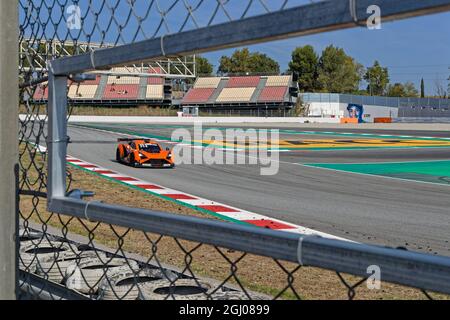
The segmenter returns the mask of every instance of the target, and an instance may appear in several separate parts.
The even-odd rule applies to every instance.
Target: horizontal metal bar
[[[35,299],[37,297],[42,300],[89,300],[89,298],[74,291],[70,290],[65,287],[42,278],[30,273],[19,271],[19,283],[18,288],[25,295],[24,299],[28,299],[27,295]]]
[[[286,234],[256,227],[228,223],[214,220],[202,219],[194,217],[183,216],[141,209],[125,207],[96,202],[86,202],[81,200],[68,198],[52,198],[49,211],[85,219],[85,210],[90,221],[97,221],[138,230],[180,238],[248,252],[290,261],[296,261],[296,253],[299,236],[295,234]],[[288,246],[292,250],[285,250]]]
[[[322,238],[314,236],[307,236],[224,222],[139,209],[106,204],[98,202],[87,202],[79,200],[66,198],[54,198],[51,202],[50,210],[54,212],[105,223],[207,244],[211,245],[298,263],[300,259],[303,265],[322,268],[364,277],[368,277],[367,268],[375,264],[381,268],[381,280],[437,292],[450,293],[450,258],[423,254],[388,248]]]
[[[39,197],[43,198],[47,198],[47,193],[38,191],[28,190],[19,190],[19,195],[28,196]]]
[[[31,81],[26,82],[19,84],[19,89],[23,89],[25,88],[32,87],[36,86],[40,84],[48,81],[48,77],[40,77],[42,78],[35,79]]]
[[[189,31],[168,35],[162,38],[156,38],[117,47],[98,50],[92,53],[57,59],[51,62],[52,71],[55,75],[59,75],[103,69],[118,65],[130,64],[153,59],[161,59],[166,56],[181,55],[186,55],[263,42],[353,27],[357,26],[351,13],[349,0],[333,0],[320,2],[235,21]],[[357,0],[356,12],[359,22],[368,19],[367,8],[372,5],[378,5],[381,9],[382,17],[384,22],[394,20],[435,13],[450,10],[450,0],[429,0],[425,1],[409,0]]]
[[[370,266],[378,266],[381,271],[381,280],[402,285],[428,290],[450,294],[450,258],[446,257],[419,253],[398,249],[346,242],[316,237],[306,239],[303,243],[303,256],[302,260],[308,265],[364,277],[370,277],[367,268]]]

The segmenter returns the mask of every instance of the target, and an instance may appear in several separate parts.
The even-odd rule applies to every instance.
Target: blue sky
[[[401,82],[412,81],[419,89],[421,77],[425,78],[426,94],[435,94],[435,80],[439,79],[446,87],[450,73],[450,12],[405,20],[384,23],[381,30],[370,30],[363,28],[357,28],[267,43],[251,46],[251,50],[263,52],[277,60],[280,64],[282,70],[286,70],[290,60],[292,51],[295,47],[309,44],[315,47],[319,53],[327,46],[331,44],[341,47],[359,62],[365,66],[371,66],[375,60],[379,60],[382,65],[389,66],[391,82]],[[223,51],[204,54],[217,68],[218,61],[222,55],[229,55],[235,50],[225,50]]]
[[[443,14],[439,14],[393,22],[383,23],[381,30],[370,30],[361,27],[257,45],[250,47],[252,51],[259,51],[267,54],[279,62],[283,71],[287,69],[294,48],[308,44],[313,45],[318,53],[331,44],[342,48],[360,63],[367,67],[373,64],[374,60],[379,60],[382,65],[389,67],[391,83],[411,81],[419,87],[421,77],[425,79],[427,95],[435,94],[435,84],[436,80],[446,87],[450,73],[450,12]],[[86,0],[68,1],[61,5],[52,7],[52,23],[48,23],[48,11],[42,5],[42,0],[33,0],[42,10],[37,11],[35,6],[30,14],[40,21],[40,24],[27,24],[27,33],[38,37],[44,34],[49,38],[54,36],[55,30],[53,22],[57,24],[56,32],[61,39],[69,38],[86,40],[89,35],[92,42],[104,41],[108,43],[122,44],[193,28],[205,26],[209,23],[215,24],[229,21],[228,16],[239,20],[247,5],[252,4],[245,17],[265,13],[260,1],[240,0],[227,2],[227,14],[217,6],[217,1],[197,1],[191,0],[185,3],[199,3],[198,9],[194,10],[195,23],[188,13],[183,1],[167,0],[158,2],[143,0],[136,0],[131,7],[130,2],[122,0],[92,1]],[[74,3],[80,5],[83,22],[82,30],[69,31],[61,14],[67,16],[68,6]],[[231,54],[235,49],[204,54],[217,67],[221,56]],[[278,10],[283,2],[279,0],[265,0],[271,10]],[[309,3],[309,0],[288,0],[289,7]],[[167,12],[165,20],[168,24],[161,24],[161,10]],[[21,7],[21,21],[23,21],[25,7]],[[143,21],[138,23],[137,16],[143,17]],[[118,25],[126,26],[123,30],[119,31]],[[50,0],[45,0],[49,3],[54,3]]]

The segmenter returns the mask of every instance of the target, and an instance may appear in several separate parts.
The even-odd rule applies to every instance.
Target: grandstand
[[[193,86],[184,96],[179,104],[183,106],[197,106],[204,110],[237,110],[282,109],[287,110],[294,106],[290,88],[295,86],[291,74],[282,76],[242,76],[220,77],[201,77],[197,79]],[[176,104],[172,99],[172,87],[171,80],[161,76],[159,70],[152,68],[145,71],[148,75],[136,72],[127,68],[115,68],[96,75],[95,79],[77,83],[70,81],[68,85],[68,94],[71,104],[78,105],[113,106],[135,106],[139,105],[160,106],[169,106]],[[32,99],[34,103],[46,104],[48,99],[48,90],[46,82],[37,86]]]
[[[214,77],[198,78],[193,86],[184,97],[180,104],[184,106],[196,106],[205,110],[260,109],[290,109],[293,105],[293,101],[290,88],[295,87],[292,75],[283,75],[281,76],[248,76]]]
[[[123,106],[149,105],[162,106],[171,106],[172,102],[172,89],[170,80],[159,76],[150,76],[150,74],[161,73],[153,68],[145,71],[149,76],[134,73],[133,71],[127,68],[115,68],[103,74],[97,74],[95,80],[88,80],[81,83],[75,83],[71,81],[68,84],[68,96],[72,104],[80,105]],[[48,90],[46,82],[36,87],[32,102],[46,104],[48,99]]]
[[[71,104],[93,106],[136,106],[140,105],[159,106],[172,106],[172,80],[177,79],[188,79],[195,78],[195,56],[183,56],[185,57],[166,58],[159,60],[153,60],[138,64],[113,68],[109,70],[94,72],[98,75],[95,80],[85,81],[79,84],[70,82],[68,88],[68,95]],[[49,57],[59,57],[72,56],[74,52],[87,54],[93,50],[103,49],[115,46],[104,42],[96,43],[91,42],[87,43],[80,41],[73,42],[69,40],[64,41],[26,38],[19,44],[20,69],[34,74],[34,81],[44,80],[48,68],[47,63]],[[34,92],[29,99],[36,104],[47,104],[48,98],[47,82],[43,82],[33,88]]]

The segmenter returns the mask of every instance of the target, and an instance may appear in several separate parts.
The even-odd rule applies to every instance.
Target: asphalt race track
[[[80,159],[141,179],[236,207],[266,215],[327,233],[357,241],[450,256],[450,178],[447,174],[447,163],[450,168],[450,140],[417,138],[423,135],[450,139],[450,132],[429,132],[366,130],[281,128],[280,139],[289,142],[279,154],[279,173],[273,176],[261,176],[259,165],[179,165],[175,170],[143,169],[128,167],[115,162],[116,139],[123,135],[70,125],[69,134],[73,142],[69,147],[69,154]],[[170,138],[174,129],[192,127],[155,125],[90,125],[92,127],[124,133]],[[343,164],[347,163],[374,164],[391,162],[394,169],[385,173],[386,164],[368,168],[351,168],[346,171],[331,170],[313,166],[321,164]],[[411,172],[411,164],[397,166],[396,162],[424,162],[417,166],[417,172]],[[373,145],[358,147],[362,140]],[[438,160],[442,160],[437,168],[431,164]],[[389,135],[407,135],[407,138],[393,137]],[[336,145],[330,147],[330,140]]]

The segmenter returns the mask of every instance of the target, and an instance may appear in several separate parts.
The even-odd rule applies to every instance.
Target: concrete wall
[[[308,102],[309,108],[309,116],[318,117],[335,117],[339,118],[344,117],[348,117],[348,110],[347,112],[348,103],[332,102]],[[394,118],[398,117],[398,108],[375,105],[363,105],[364,109],[364,114],[363,119],[367,122],[373,122],[375,117],[389,117]]]
[[[343,117],[345,113],[341,112],[341,108],[340,103],[336,102],[314,102],[308,104],[309,106],[309,110],[308,114],[309,116],[318,117],[332,117],[330,116],[339,117]]]
[[[186,124],[198,122],[205,123],[283,123],[315,123],[319,124],[322,123],[335,124],[341,121],[337,118],[301,117],[284,117],[280,118],[276,117],[270,117],[266,118],[262,117],[200,117],[196,118],[190,117],[147,117],[143,116],[135,117],[113,116],[70,116],[69,123],[130,123],[134,124],[138,123],[143,124],[168,123],[186,123]],[[35,118],[37,119],[45,121],[45,116]],[[20,115],[21,120],[25,119],[26,115]]]
[[[94,117],[72,116],[69,122],[82,122],[87,123],[91,122],[118,123],[191,123],[195,122],[210,123],[339,123],[339,119],[325,118],[312,118],[314,117],[306,118],[301,117],[293,118],[280,118],[272,117],[268,118],[256,117],[201,117],[195,118],[163,117]]]
[[[364,115],[363,117],[364,121],[369,122],[374,122],[374,118],[382,117],[397,118],[398,116],[398,108],[388,107],[369,105],[364,105]],[[343,110],[345,110],[345,114],[347,115],[347,105],[346,103]]]
[[[373,117],[386,117],[392,114],[392,117],[409,118],[425,118],[429,119],[436,118],[450,118],[450,99],[416,98],[401,98],[377,96],[363,96],[344,94],[322,93],[302,93],[301,95],[303,102],[311,105],[311,115],[318,116],[331,116],[329,115],[342,116],[337,109],[338,104],[344,104],[345,108],[341,105],[338,108],[346,114],[346,105],[352,103],[364,106],[367,112],[371,116],[365,119],[367,121],[372,121]],[[445,120],[436,120],[440,122]]]

